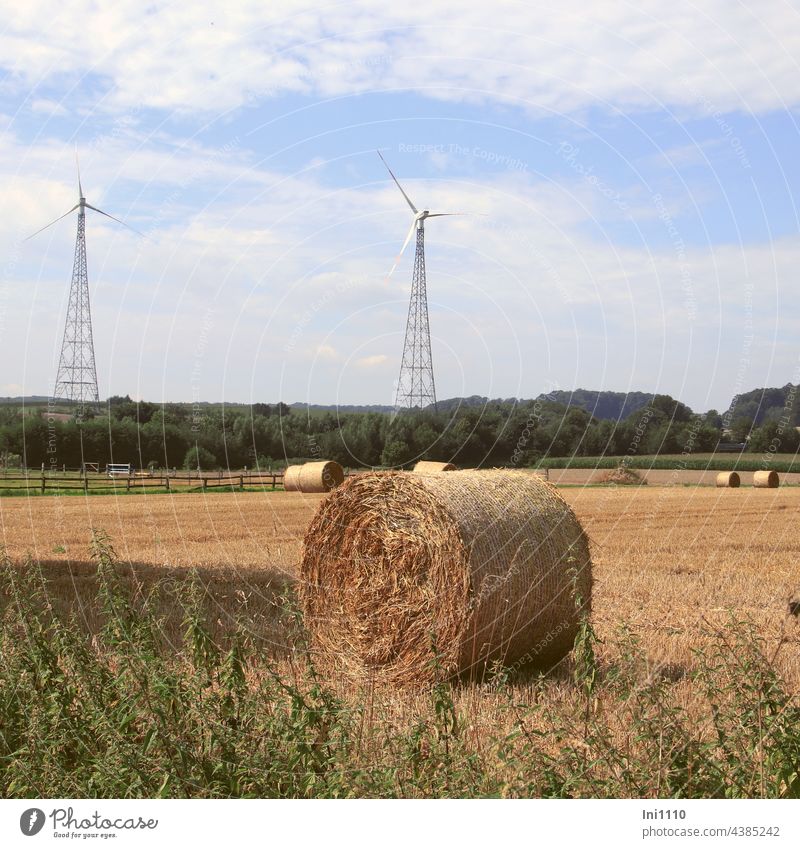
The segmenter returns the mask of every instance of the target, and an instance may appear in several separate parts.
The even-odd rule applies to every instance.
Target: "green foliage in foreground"
[[[595,659],[595,637],[587,621],[580,630],[571,667],[559,676],[515,682],[511,670],[499,672],[490,683],[458,685],[478,687],[488,705],[460,705],[456,684],[434,685],[403,721],[381,721],[372,696],[344,701],[320,680],[306,659],[288,680],[249,644],[245,627],[239,628],[224,649],[214,643],[206,627],[202,587],[195,581],[180,596],[184,611],[182,645],[165,647],[154,603],[131,595],[116,567],[112,549],[101,535],[94,542],[104,626],[93,638],[53,613],[41,575],[32,564],[24,573],[5,562],[1,579],[5,605],[0,636],[0,791],[3,797],[388,797],[541,796],[552,797],[800,797],[800,710],[766,656],[757,635],[746,625],[731,625],[720,633],[713,648],[698,654],[690,685],[702,696],[702,707],[689,714],[676,690],[678,674],[650,667],[634,639],[623,633],[617,661],[605,668]],[[477,738],[474,731],[475,710],[492,710],[479,716],[487,730]]]

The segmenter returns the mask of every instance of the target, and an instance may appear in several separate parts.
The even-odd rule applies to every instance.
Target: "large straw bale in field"
[[[755,472],[753,476],[753,485],[757,488],[776,488],[779,484],[779,476],[777,472],[773,470],[761,470]]]
[[[736,488],[740,487],[741,480],[740,479],[740,475],[734,471],[724,471],[716,474],[716,487],[732,488]]]
[[[453,471],[457,470],[455,464],[448,462],[439,462],[422,460],[417,462],[413,469],[414,473],[431,473]]]
[[[284,473],[284,491],[296,491],[306,493],[322,493],[331,491],[344,481],[344,472],[340,464],[333,461],[316,461],[287,467]]]
[[[478,674],[495,661],[517,666],[530,664],[545,668],[563,658],[573,645],[581,614],[589,610],[592,582],[588,539],[572,510],[552,485],[526,472],[497,470],[431,474],[367,473],[351,477],[320,505],[304,539],[299,596],[314,649],[322,664],[355,677],[399,684],[437,679],[456,674]],[[433,662],[432,642],[436,644],[437,662]]]

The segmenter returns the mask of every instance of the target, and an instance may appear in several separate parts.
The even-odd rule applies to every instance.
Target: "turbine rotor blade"
[[[414,205],[402,187],[386,161],[380,152],[381,151],[376,151],[386,167],[395,183],[411,209],[416,214],[418,214],[418,209]]]
[[[35,236],[52,226],[59,221],[69,215],[74,211],[79,208],[80,204],[78,203],[73,206],[70,210],[49,223],[23,240],[26,241],[31,239]]]
[[[434,217],[453,216],[464,216],[470,214],[465,212],[458,212],[456,213],[431,213],[426,216],[428,218]]]
[[[120,219],[107,213],[97,208],[86,202],[85,206],[102,215],[124,226],[143,238],[147,238],[144,234],[129,225]]]
[[[79,190],[79,195],[82,199],[83,195],[84,197],[81,183],[80,170],[78,151],[77,143],[76,142],[75,156],[76,160],[77,174]]]
[[[415,232],[417,225],[417,220],[415,219],[397,256],[391,269],[384,280],[388,281],[389,280],[399,263],[409,243],[413,233]]]

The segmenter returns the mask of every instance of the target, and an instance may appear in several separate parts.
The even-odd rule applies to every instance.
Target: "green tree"
[[[414,450],[410,447],[406,441],[396,438],[386,443],[381,456],[381,465],[396,467],[402,466],[410,462],[414,456]]]
[[[733,441],[738,442],[744,442],[750,434],[753,427],[753,418],[742,415],[739,415],[733,419],[730,426],[730,430]]]
[[[768,420],[761,426],[753,429],[748,445],[748,450],[754,452],[795,453],[800,445],[800,435],[794,427],[786,425],[782,427],[780,423],[774,420]]]
[[[691,409],[687,406],[668,395],[655,395],[650,405],[654,409],[663,413],[670,421],[686,422],[690,421],[693,414]]]
[[[197,445],[190,448],[186,453],[183,463],[183,469],[194,470],[199,468],[202,470],[209,470],[218,468],[218,464],[213,454],[201,446]]]

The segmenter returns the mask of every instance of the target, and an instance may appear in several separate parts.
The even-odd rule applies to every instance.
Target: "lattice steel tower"
[[[427,298],[425,257],[424,248],[424,223],[428,218],[458,215],[463,213],[432,213],[427,210],[419,211],[412,202],[380,153],[383,162],[414,215],[414,220],[403,245],[388,276],[393,273],[412,236],[416,231],[416,245],[411,296],[409,306],[402,360],[395,399],[395,411],[405,408],[424,408],[431,405],[436,409],[436,397],[431,346]]]
[[[68,211],[29,237],[36,235],[78,209],[77,234],[69,299],[58,369],[53,398],[77,403],[81,413],[88,407],[99,403],[99,398],[94,349],[90,305],[85,238],[86,207],[142,235],[119,219],[89,204],[84,196],[78,169],[79,202]]]
[[[416,223],[416,246],[412,284],[401,365],[395,400],[395,409],[423,407],[431,405],[436,409],[436,397],[431,345],[427,299],[424,245],[424,228],[423,219]]]
[[[99,397],[93,339],[88,279],[85,237],[85,199],[81,189],[73,270],[65,326],[53,398],[76,402],[82,411],[86,406],[99,403]]]

